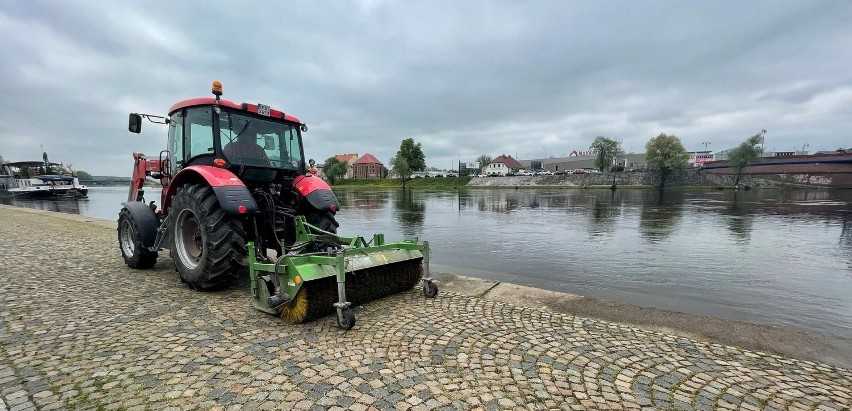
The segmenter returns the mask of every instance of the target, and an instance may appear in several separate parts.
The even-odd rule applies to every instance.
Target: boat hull
[[[88,189],[84,188],[57,188],[31,187],[25,188],[13,188],[8,190],[7,192],[17,198],[45,199],[63,197],[74,197],[76,198],[87,197]]]

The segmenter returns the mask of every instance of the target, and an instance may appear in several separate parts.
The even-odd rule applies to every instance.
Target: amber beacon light
[[[222,95],[223,91],[221,82],[215,80],[212,84],[212,94],[213,94],[218,97]]]

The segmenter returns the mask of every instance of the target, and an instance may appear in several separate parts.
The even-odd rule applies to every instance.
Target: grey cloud
[[[0,2],[0,36],[5,39],[0,56],[0,109],[8,121],[0,122],[0,155],[15,160],[39,158],[38,144],[44,143],[53,157],[97,174],[128,175],[132,150],[156,154],[165,144],[165,128],[150,124],[139,137],[125,132],[128,111],[162,114],[179,99],[208,95],[211,81],[222,80],[228,100],[267,103],[299,117],[312,128],[306,135],[306,154],[319,160],[341,152],[371,153],[386,163],[408,136],[423,144],[428,164],[445,168],[455,159],[471,160],[480,154],[556,155],[587,147],[597,134],[623,139],[625,149],[642,150],[647,140],[663,131],[680,135],[688,149],[697,149],[702,141],[712,141],[714,149],[730,148],[763,127],[768,130],[767,145],[788,149],[809,141],[813,150],[849,145],[852,111],[847,91],[852,83],[852,62],[842,50],[852,49],[852,21],[846,7],[836,2],[716,2],[708,3],[611,1],[602,3],[428,2],[289,2],[285,4],[208,2]]]

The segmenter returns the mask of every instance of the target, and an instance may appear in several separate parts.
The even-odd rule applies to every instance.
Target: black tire
[[[247,259],[246,236],[242,223],[234,216],[228,215],[223,211],[213,190],[205,185],[187,185],[178,189],[169,212],[171,216],[170,226],[171,254],[175,267],[183,281],[191,288],[201,290],[219,289],[228,285],[247,269]]]
[[[339,225],[331,211],[312,210],[305,214],[306,222],[325,231],[336,234],[336,230]]]
[[[433,298],[437,295],[438,291],[438,289],[437,285],[430,281],[425,281],[423,287],[423,294],[428,298]]]
[[[354,312],[348,308],[343,310],[342,311],[342,320],[340,316],[338,316],[337,323],[340,328],[344,330],[349,330],[355,326],[356,320]]]
[[[148,269],[154,266],[158,257],[158,252],[145,249],[139,238],[139,231],[138,223],[127,208],[122,208],[119,214],[118,223],[118,236],[119,246],[126,265],[135,269]]]

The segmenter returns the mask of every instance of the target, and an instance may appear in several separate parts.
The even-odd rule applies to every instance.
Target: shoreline
[[[436,272],[433,276],[441,289],[448,289],[471,297],[488,299],[525,307],[545,310],[584,318],[600,320],[700,340],[782,355],[803,360],[815,361],[852,369],[852,338],[782,327],[674,311],[546,290],[493,280]]]
[[[493,280],[441,272],[432,273],[441,290],[481,299],[490,300],[584,318],[595,319],[705,341],[744,348],[750,350],[767,352],[807,361],[815,361],[845,368],[852,369],[852,338],[714,317],[679,312],[541,289]],[[1,205],[0,208],[82,222],[109,229],[116,229],[116,221],[80,215]]]

